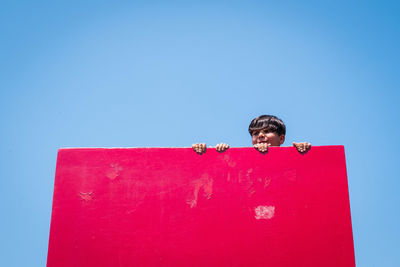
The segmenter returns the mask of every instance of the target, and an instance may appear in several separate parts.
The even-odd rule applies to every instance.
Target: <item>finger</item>
[[[223,152],[225,149],[224,145],[221,143],[219,146],[219,152]]]
[[[262,144],[262,151],[265,152],[268,150],[268,144],[264,144],[266,143]]]

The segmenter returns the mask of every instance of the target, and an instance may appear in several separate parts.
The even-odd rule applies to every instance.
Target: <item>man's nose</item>
[[[265,137],[265,133],[262,131],[260,131],[258,135],[258,137]]]

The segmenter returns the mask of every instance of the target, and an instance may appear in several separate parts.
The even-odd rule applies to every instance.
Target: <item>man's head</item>
[[[281,120],[275,116],[271,115],[262,115],[252,120],[249,126],[248,131],[252,137],[252,141],[253,145],[257,144],[266,143],[270,146],[279,146],[284,143],[286,131],[286,127],[282,120]]]

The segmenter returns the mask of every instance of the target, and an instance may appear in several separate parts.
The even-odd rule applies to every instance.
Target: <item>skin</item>
[[[257,131],[252,132],[252,143],[255,149],[262,153],[266,153],[269,147],[276,146],[280,146],[284,143],[285,139],[285,135],[279,135],[274,132],[269,132],[264,129]],[[293,142],[293,146],[297,149],[299,153],[305,153],[311,148],[311,144],[306,142],[298,142],[300,143]],[[200,144],[193,144],[192,147],[195,152],[200,155],[206,152],[206,143]],[[220,143],[215,147],[218,152],[222,152],[226,151],[229,147],[229,145],[224,143]]]
[[[215,148],[216,148],[217,152],[222,152],[226,151],[229,147],[229,145],[225,143],[221,143],[217,144]]]
[[[283,144],[285,140],[285,135],[278,135],[277,133],[273,132],[269,132],[264,129],[258,131],[254,131],[252,134],[252,143],[253,145],[260,144],[266,144],[269,146],[279,146]]]
[[[198,144],[200,143],[197,143],[192,145],[192,149],[198,154],[200,155],[206,152],[206,144],[204,143]]]
[[[198,154],[200,155],[204,153],[205,153],[207,148],[205,143],[200,143],[202,144],[194,144],[192,145],[192,149]],[[217,152],[222,152],[226,151],[229,147],[229,145],[224,143],[220,143],[215,146]]]
[[[268,151],[268,147],[273,146],[280,146],[284,143],[285,139],[285,135],[278,135],[277,133],[273,132],[269,132],[263,129],[258,131],[254,131],[252,134],[252,142],[255,149],[262,153],[266,153]],[[293,146],[301,153],[305,153],[311,148],[311,144],[306,142],[298,142],[300,143],[293,142]]]
[[[254,131],[252,134],[252,143],[255,149],[259,151],[261,153],[265,153],[267,152],[269,147],[272,146],[279,146],[283,144],[285,140],[285,135],[278,135],[277,133],[273,132],[268,132],[266,129],[262,129],[258,131]]]
[[[293,146],[296,147],[297,151],[301,153],[305,153],[311,148],[311,144],[306,142],[302,142],[298,143],[293,142]]]

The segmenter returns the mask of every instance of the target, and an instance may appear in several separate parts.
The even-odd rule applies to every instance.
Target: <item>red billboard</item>
[[[88,267],[111,266],[255,266],[354,267],[355,263],[345,159],[344,146],[315,146],[307,153],[301,154],[291,147],[272,147],[265,155],[252,148],[231,148],[222,154],[211,148],[204,155],[198,155],[190,148],[86,148],[60,149],[58,155],[54,191],[47,267],[76,266]]]

